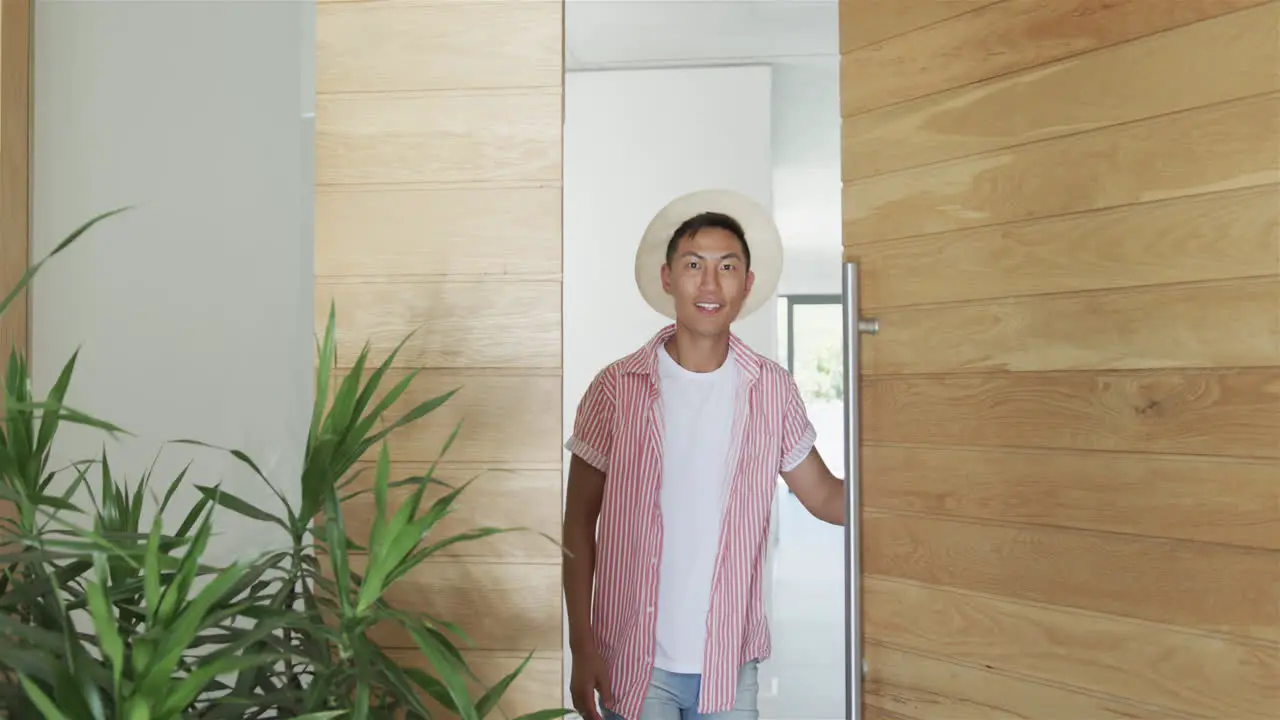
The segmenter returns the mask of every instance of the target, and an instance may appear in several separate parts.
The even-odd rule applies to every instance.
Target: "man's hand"
[[[610,687],[607,669],[602,657],[594,650],[573,652],[573,661],[570,688],[574,708],[584,720],[602,720],[595,696],[599,692],[600,700],[605,707],[613,706],[613,698]]]
[[[803,461],[792,470],[780,474],[803,506],[816,518],[833,525],[842,525],[846,522],[844,482],[832,474],[815,448],[811,450]]]

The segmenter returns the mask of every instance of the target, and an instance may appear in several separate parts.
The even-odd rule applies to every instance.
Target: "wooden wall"
[[[0,0],[0,298],[5,297],[27,270],[29,261],[29,141],[31,58],[31,0]],[[11,350],[15,345],[25,351],[28,340],[28,317],[26,292],[0,319],[0,377]]]
[[[367,339],[378,361],[409,331],[419,329],[399,357],[401,369],[426,368],[413,392],[415,401],[461,385],[457,397],[413,431],[393,436],[393,458],[402,473],[426,469],[459,419],[465,422],[440,474],[457,481],[479,476],[447,530],[483,525],[524,526],[558,537],[561,502],[561,172],[563,13],[561,0],[369,0],[318,4],[317,83],[316,311],[319,327],[332,299],[337,303],[341,359],[352,360]],[[559,551],[552,543],[524,533],[463,546],[396,585],[390,599],[458,623],[476,643],[469,656],[480,675],[495,681],[532,649],[537,655],[504,706],[511,715],[561,705],[561,620]],[[372,502],[354,502],[348,511],[356,533],[366,532]],[[406,660],[418,657],[407,637],[384,638]]]
[[[6,297],[29,267],[30,238],[29,233],[29,167],[32,0],[0,0],[0,298]],[[0,317],[0,382],[4,382],[9,355],[15,347],[25,353],[29,345],[28,316],[28,294],[24,292]],[[13,505],[0,500],[0,517],[13,513]]]
[[[863,261],[863,307],[882,327],[863,347],[865,633],[870,671],[867,702],[871,718],[941,719],[1275,718],[1280,711],[1280,1],[1247,0],[841,0],[843,163],[846,256]]]

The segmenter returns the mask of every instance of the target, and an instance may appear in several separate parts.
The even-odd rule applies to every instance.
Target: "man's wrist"
[[[586,653],[592,653],[596,652],[596,647],[592,631],[589,627],[577,633],[571,628],[569,646],[571,652],[575,655]]]

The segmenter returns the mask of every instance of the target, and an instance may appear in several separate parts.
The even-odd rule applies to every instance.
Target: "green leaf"
[[[129,700],[126,706],[125,715],[125,720],[150,720],[152,716],[149,708],[145,700],[141,698],[134,697]]]
[[[34,412],[38,411],[42,414],[55,413],[60,421],[68,421],[75,424],[102,430],[112,435],[133,435],[114,424],[93,417],[85,413],[63,404],[47,402],[19,401],[12,401],[6,400],[5,407],[6,412],[11,414],[16,411],[27,411]]]
[[[153,520],[145,552],[143,566],[144,588],[144,596],[146,611],[146,621],[149,627],[154,625],[162,596],[160,577],[160,544],[163,517],[158,512]]]
[[[370,555],[365,580],[361,587],[356,609],[356,615],[363,614],[385,591],[387,578],[396,570],[401,560],[417,545],[426,529],[421,522],[410,523],[420,503],[422,494],[426,486],[421,484],[407,501],[403,503],[388,523],[382,514],[375,518],[371,532],[369,548]],[[375,474],[375,487],[381,487],[384,507],[387,481],[389,476],[389,454],[387,446],[383,444]]]
[[[213,502],[232,511],[252,519],[277,525],[288,531],[291,529],[286,522],[225,490],[205,485],[195,485],[198,491]]]
[[[59,496],[47,495],[37,495],[30,498],[30,501],[37,506],[48,507],[53,509],[79,513],[81,510],[74,504]]]
[[[456,657],[456,649],[443,647],[442,638],[425,627],[408,626],[409,633],[428,661],[435,669],[441,681],[446,687],[458,710],[460,717],[464,720],[479,720],[475,707],[471,700],[466,684],[465,667]]]
[[[19,679],[22,686],[28,697],[32,702],[39,709],[46,720],[70,720],[46,694],[25,675],[21,675]]]
[[[268,487],[281,503],[285,509],[288,520],[287,528],[294,523],[296,518],[293,508],[285,497],[265,475],[254,461],[245,453],[239,450],[219,446],[192,439],[181,439],[172,441],[173,443],[191,445],[228,453],[255,473],[258,478]]]
[[[94,560],[97,576],[96,580],[87,584],[86,589],[91,616],[101,649],[111,668],[115,695],[120,696],[124,665],[124,645],[115,619],[111,612],[106,592],[101,584],[110,580],[105,555],[96,554]]]
[[[436,678],[417,668],[404,668],[405,674],[431,697],[448,711],[455,714],[459,713],[457,705],[447,688]]]
[[[314,402],[309,437],[314,439],[318,436],[328,397],[330,376],[336,359],[335,337],[336,315],[336,305],[331,301],[323,339],[319,345],[317,365]]]
[[[326,521],[324,525],[326,540],[325,548],[330,556],[331,567],[337,586],[336,593],[343,619],[350,618],[352,613],[351,600],[351,575],[341,507],[334,493],[330,492],[325,495],[325,507]]]
[[[515,670],[505,676],[497,683],[486,691],[476,703],[476,712],[480,718],[486,717],[491,711],[497,707],[498,703],[513,682],[525,669],[533,656],[530,652]]]
[[[517,717],[513,720],[554,720],[568,716],[575,712],[571,709],[559,708],[557,709],[548,709],[525,714]]]
[[[150,667],[138,683],[145,693],[157,693],[170,682],[179,665],[183,651],[187,650],[203,626],[209,610],[217,600],[221,599],[238,580],[248,567],[246,563],[234,563],[216,575],[172,621],[164,625],[164,633],[159,642],[156,655]]]
[[[420,419],[440,407],[457,393],[460,388],[456,388],[444,394],[421,403],[377,433],[363,441],[355,457],[359,457],[369,448],[379,443],[394,431]]]
[[[83,224],[62,241],[45,257],[31,266],[8,295],[0,303],[0,316],[31,281],[42,266],[50,259],[68,248],[98,222],[131,208],[125,207],[103,213],[95,217]]]
[[[385,527],[386,519],[389,472],[389,455],[387,446],[383,445],[378,459],[374,483],[375,509],[375,515],[368,546],[376,553],[380,550],[383,531],[392,532],[394,531]]]
[[[48,400],[58,405],[63,402],[72,377],[78,356],[79,350],[76,350],[65,364],[48,395]],[[44,415],[41,420],[37,443],[37,451],[47,449],[51,444],[60,420],[56,414],[52,415]]]
[[[190,706],[199,694],[218,676],[232,673],[246,668],[265,666],[280,659],[279,655],[242,655],[223,657],[213,661],[203,663],[175,685],[171,684],[168,690],[168,697],[158,710],[161,716],[176,716]]]

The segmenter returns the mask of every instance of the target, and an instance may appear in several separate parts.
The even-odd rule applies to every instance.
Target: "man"
[[[773,293],[781,271],[782,241],[768,213],[746,197],[728,191],[704,191],[673,200],[649,225],[636,256],[636,277],[643,297],[657,310],[675,320],[638,351],[606,367],[594,379],[580,403],[568,449],[572,454],[564,517],[564,581],[573,665],[570,687],[575,708],[586,720],[599,720],[597,693],[607,720],[754,720],[757,716],[757,665],[770,651],[761,584],[776,478],[780,473],[805,508],[827,523],[844,524],[844,489],[813,448],[816,435],[793,379],[784,368],[754,352],[729,331],[733,320],[760,307]]]

